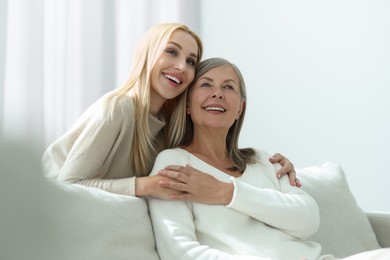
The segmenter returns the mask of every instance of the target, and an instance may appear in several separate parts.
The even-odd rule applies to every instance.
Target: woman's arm
[[[294,187],[290,185],[286,176],[279,180],[280,186],[280,190],[261,188],[251,185],[240,180],[232,178],[235,187],[232,202],[227,206],[231,208],[248,215],[298,238],[307,238],[314,234],[319,229],[319,210],[317,204],[314,199],[301,189]]]
[[[188,202],[160,200],[152,197],[148,197],[149,210],[153,226],[157,248],[159,255],[162,260],[180,259],[197,260],[205,259],[226,260],[246,260],[255,259],[259,260],[263,258],[249,256],[237,255],[232,255],[199,243],[197,240],[196,231],[192,209],[192,204]],[[181,154],[171,150],[167,150],[159,154],[155,162],[155,166],[151,174],[152,177],[158,174],[159,169],[164,168],[165,164],[183,165],[187,164],[187,158]]]
[[[67,133],[52,144],[44,154],[42,162],[52,174],[51,175],[61,181],[78,184],[101,189],[117,194],[135,196],[135,172],[130,172],[130,168],[127,164],[130,156],[129,149],[132,139],[133,127],[134,111],[132,99],[126,97],[118,101],[114,104],[106,104],[104,96],[89,108],[84,113]],[[111,117],[109,109],[110,105],[114,110]]]
[[[232,199],[234,188],[233,184],[220,181],[211,175],[198,170],[188,165],[184,166],[176,165],[168,165],[162,170],[158,171],[158,175],[170,178],[161,181],[159,186],[172,190],[180,191],[178,193],[170,196],[169,199],[173,200],[197,202],[200,203],[214,205],[226,205],[230,203]]]
[[[135,195],[138,197],[152,197],[160,199],[168,200],[172,200],[174,198],[178,196],[182,196],[186,193],[176,189],[172,189],[168,187],[164,187],[161,183],[165,183],[168,182],[174,184],[181,185],[176,180],[161,176],[157,175],[152,176],[138,177],[137,176],[135,186]]]
[[[58,153],[67,156],[63,159],[63,164],[59,166],[59,173],[57,179],[66,182],[80,184],[91,187],[99,188],[114,193],[134,196],[135,173],[130,173],[125,177],[111,171],[110,179],[106,177],[115,157],[118,163],[118,156],[122,156],[123,160],[128,160],[129,154],[125,154],[119,150],[131,131],[131,126],[128,125],[128,119],[125,119],[122,112],[115,111],[113,118],[109,117],[108,113],[104,107],[97,103],[94,109],[90,111],[90,116],[82,117],[79,122],[54,144],[50,154],[52,162],[56,161],[55,157]],[[124,169],[126,167],[116,167],[117,170]],[[131,117],[134,115],[130,114],[127,116]],[[130,108],[127,112],[131,112]]]
[[[289,234],[298,238],[307,238],[314,234],[319,228],[319,210],[316,201],[303,190],[291,185],[286,175],[281,178],[276,178],[275,173],[280,171],[281,167],[278,163],[272,163],[264,158],[270,158],[269,154],[262,150],[257,150],[260,162],[255,165],[251,165],[247,167],[247,171],[252,173],[255,176],[260,173],[274,184],[272,189],[263,188],[243,182],[241,179],[231,179],[235,186],[235,193],[231,202],[228,206],[262,221]]]
[[[319,210],[316,201],[303,190],[291,185],[288,178],[285,176],[281,178],[275,178],[275,172],[279,171],[281,167],[278,163],[271,164],[267,159],[270,155],[262,150],[257,150],[260,162],[257,164],[248,166],[246,170],[256,176],[259,172],[272,183],[274,183],[273,188],[269,189],[259,186],[251,185],[239,179],[231,179],[235,186],[235,193],[231,202],[228,206],[262,221],[291,235],[300,238],[307,238],[314,234],[319,229]]]
[[[221,260],[259,260],[264,259],[259,257],[240,255],[232,255],[210,247],[205,245],[201,245],[197,240],[195,227],[190,203],[180,202],[179,201],[175,202],[163,200],[159,200],[154,198],[148,198],[148,204],[154,232],[158,254],[162,260],[170,260],[174,259],[189,260],[204,260],[208,259]]]
[[[168,178],[160,182],[161,187],[172,190],[178,191],[176,194],[172,193],[169,199],[173,200],[190,201],[207,204],[222,205],[226,205],[230,203],[233,195],[234,188],[232,184],[219,181],[219,180],[208,174],[189,166],[170,165],[159,171],[159,175]],[[277,153],[268,159],[272,162],[278,162],[282,167],[278,170],[276,174],[278,178],[282,177],[283,175],[288,174],[291,187],[292,186],[301,187],[300,183],[296,176],[295,170],[293,165],[287,158],[282,155]]]

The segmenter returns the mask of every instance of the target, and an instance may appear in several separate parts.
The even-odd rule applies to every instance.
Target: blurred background
[[[270,153],[281,152],[299,168],[321,164],[328,161],[339,163],[344,169],[351,189],[362,209],[373,211],[390,211],[390,188],[389,150],[390,144],[390,48],[390,2],[385,0],[333,0],[323,1],[301,0],[212,0],[28,0],[0,0],[0,133],[3,138],[34,147],[39,155],[55,139],[65,132],[87,107],[106,92],[116,88],[127,79],[134,48],[142,34],[152,25],[162,22],[181,22],[188,25],[202,37],[205,48],[204,58],[219,56],[226,58],[236,64],[244,74],[248,91],[247,114],[240,145],[264,149]]]

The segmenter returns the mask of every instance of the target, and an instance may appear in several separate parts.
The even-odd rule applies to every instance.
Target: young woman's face
[[[239,79],[233,68],[227,65],[225,65],[220,67],[214,68],[209,71],[200,77],[192,87],[188,96],[188,112],[191,117],[195,127],[203,127],[222,128],[227,130],[232,126],[234,122],[241,114],[244,103],[241,97],[240,90]]]
[[[195,67],[198,62],[198,45],[194,38],[189,33],[179,29],[172,34],[167,44],[157,60],[152,70],[151,79],[151,92],[152,102],[164,103],[166,100],[175,98],[185,90],[194,78],[195,72]]]

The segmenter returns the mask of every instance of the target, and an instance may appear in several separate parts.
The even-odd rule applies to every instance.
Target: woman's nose
[[[221,94],[216,94],[218,93],[214,94],[213,93],[212,98],[217,98],[222,99],[223,97],[223,95]]]
[[[182,60],[178,61],[177,61],[174,66],[174,68],[180,71],[183,71],[186,65],[186,61],[180,61]]]

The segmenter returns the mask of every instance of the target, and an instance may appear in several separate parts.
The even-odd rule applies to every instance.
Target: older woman
[[[329,255],[321,255],[321,246],[317,243],[304,240],[316,232],[319,226],[319,214],[316,202],[304,191],[289,184],[287,177],[277,178],[275,173],[280,166],[267,161],[269,155],[263,151],[250,148],[238,149],[238,140],[245,113],[246,95],[244,80],[236,66],[223,59],[215,58],[202,61],[197,68],[194,82],[189,86],[186,109],[186,132],[179,148],[165,150],[159,154],[151,174],[156,175],[160,169],[170,164],[180,165],[184,168],[194,167],[221,181],[225,187],[214,186],[214,190],[221,190],[220,195],[226,205],[208,205],[195,202],[180,202],[164,201],[149,197],[150,210],[158,251],[162,260],[169,259],[289,259],[336,259]],[[224,191],[230,186],[233,195],[229,197]],[[189,175],[182,180],[183,185],[193,176]]]

